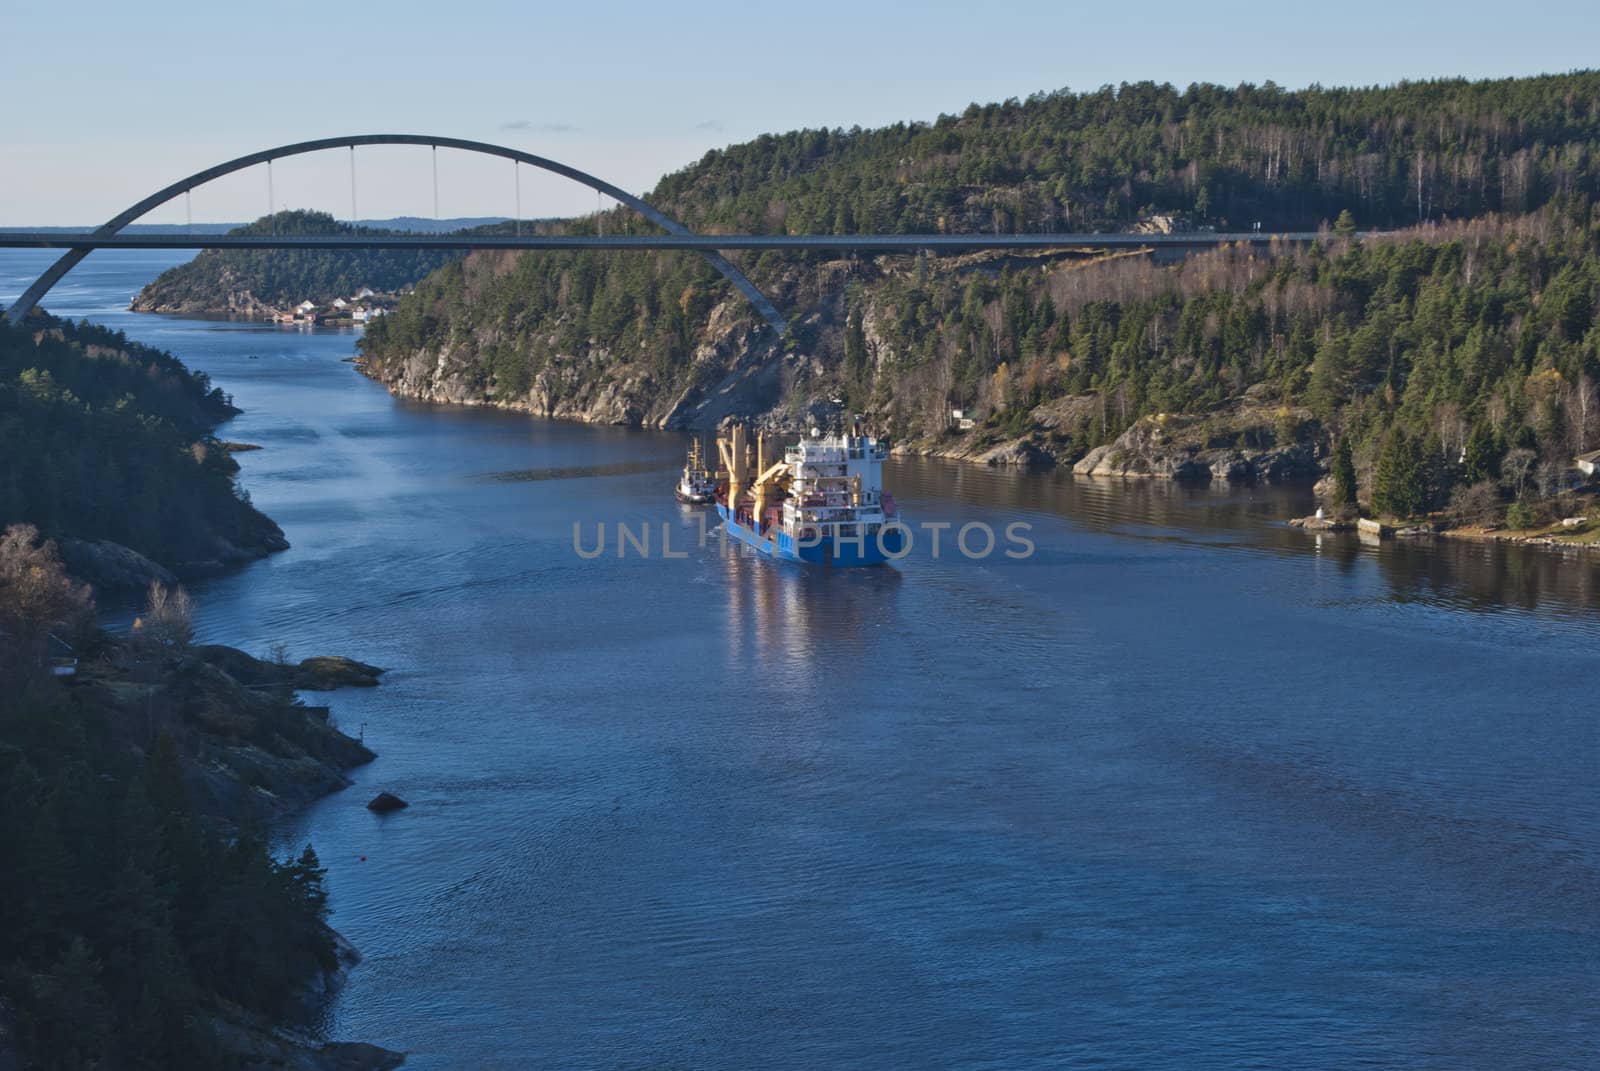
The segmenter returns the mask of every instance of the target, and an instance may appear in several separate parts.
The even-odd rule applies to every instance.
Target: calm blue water
[[[313,840],[329,867],[336,923],[367,955],[327,1015],[329,1034],[409,1050],[413,1068],[1591,1068],[1600,1065],[1600,739],[1594,702],[1600,569],[1589,561],[1461,546],[1372,548],[1284,529],[1277,521],[1311,505],[1305,491],[1201,491],[1008,474],[931,462],[896,463],[889,479],[914,519],[1031,523],[1039,552],[1028,561],[912,558],[894,569],[830,573],[692,550],[684,560],[577,559],[571,524],[662,523],[692,545],[696,519],[667,493],[681,438],[397,402],[347,365],[352,335],[124,314],[126,298],[171,256],[97,253],[51,298],[53,310],[118,325],[206,370],[247,410],[223,434],[265,447],[243,457],[245,485],[293,541],[292,550],[197,589],[204,640],[360,657],[391,668],[380,689],[332,696],[336,717],[381,752],[350,789],[288,823],[284,846]],[[0,301],[18,292],[43,256],[0,254]],[[382,819],[362,807],[379,788],[400,793],[412,808]]]

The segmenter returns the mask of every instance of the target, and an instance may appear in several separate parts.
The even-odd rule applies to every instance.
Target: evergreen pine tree
[[[1441,441],[1437,433],[1431,433],[1421,447],[1419,473],[1423,497],[1423,511],[1431,511],[1443,508],[1449,502],[1450,494],[1456,480],[1457,468],[1446,455]]]
[[[325,919],[327,914],[327,893],[324,887],[326,868],[321,867],[319,858],[311,845],[307,844],[300,856],[290,867],[290,877],[300,902],[310,916],[320,920]]]
[[[1333,468],[1334,484],[1333,505],[1339,508],[1348,508],[1357,506],[1358,484],[1350,439],[1348,435],[1342,437],[1336,450]]]
[[[1500,459],[1504,452],[1504,447],[1498,436],[1487,423],[1481,422],[1474,426],[1465,448],[1465,456],[1462,463],[1462,479],[1469,484],[1498,479]]]
[[[1375,513],[1400,518],[1412,517],[1423,511],[1425,503],[1420,452],[1414,439],[1396,425],[1386,438],[1373,474],[1372,506]]]

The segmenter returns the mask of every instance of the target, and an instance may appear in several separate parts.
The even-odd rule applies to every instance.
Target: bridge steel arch
[[[622,203],[671,234],[684,237],[693,234],[687,228],[634,195],[585,172],[553,160],[503,146],[457,138],[402,134],[368,134],[320,139],[286,145],[253,153],[213,166],[163,188],[124,210],[92,233],[95,238],[113,235],[151,210],[195,188],[231,173],[274,160],[330,149],[380,145],[408,145],[448,148],[509,159],[574,180]],[[6,311],[7,321],[18,324],[60,279],[87,256],[91,249],[74,247],[52,264]],[[734,265],[715,250],[700,254],[736,287],[780,335],[787,329],[786,320],[770,300]]]

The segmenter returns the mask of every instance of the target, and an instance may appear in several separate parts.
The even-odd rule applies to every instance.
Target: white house
[[[1579,455],[1574,459],[1577,468],[1586,476],[1594,477],[1600,469],[1600,449]]]
[[[317,307],[313,302],[306,300],[297,305],[295,309],[296,313],[302,315],[310,313],[315,311]]]
[[[336,298],[332,304],[332,308],[342,310],[349,306],[349,302],[342,298]]]
[[[353,296],[357,300],[366,299],[374,296],[374,291],[367,287],[363,287]]]

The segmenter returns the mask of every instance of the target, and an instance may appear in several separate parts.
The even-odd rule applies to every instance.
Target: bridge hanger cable
[[[360,134],[288,144],[227,160],[171,184],[139,200],[80,241],[67,242],[64,253],[42,273],[2,314],[9,323],[20,323],[60,279],[89,255],[90,249],[112,244],[128,244],[119,231],[148,211],[177,197],[187,190],[257,164],[268,163],[268,204],[270,237],[256,239],[275,243],[284,239],[277,229],[277,203],[271,164],[276,160],[333,148],[372,145],[443,146],[481,154],[509,158],[586,185],[638,213],[667,232],[667,237],[693,238],[687,228],[631,193],[566,164],[507,147],[465,139],[406,134]],[[787,330],[787,323],[772,302],[719,251],[724,246],[709,242],[696,247],[706,261],[740,291],[772,329],[780,334]],[[543,240],[524,235],[511,240],[521,243]],[[0,245],[14,244],[0,234]],[[306,239],[307,246],[320,243]]]
[[[185,197],[186,227],[186,233],[192,234],[192,214],[191,191],[185,190]]]
[[[352,204],[351,223],[354,228],[358,219],[357,208],[357,198],[355,156],[355,146],[351,145],[349,150],[351,189],[351,200]]]
[[[521,237],[522,231],[521,227],[522,217],[520,202],[520,161],[514,160],[515,212],[515,233],[517,237]]]
[[[431,146],[432,156],[433,205],[433,216],[436,222],[439,218],[439,189],[437,159],[437,145]]]

